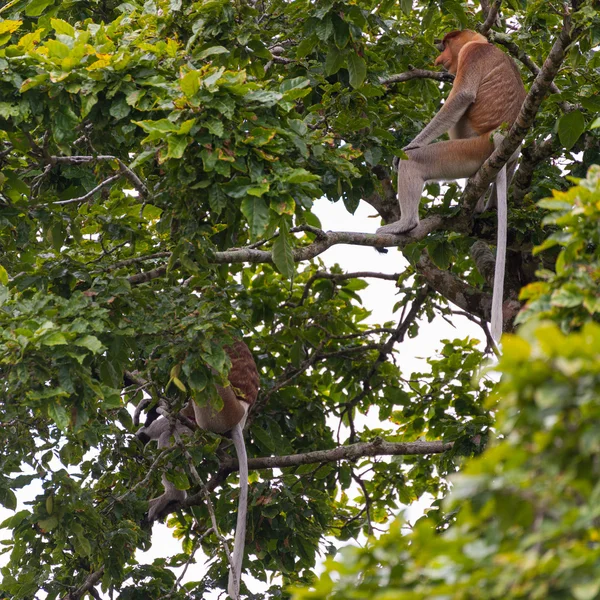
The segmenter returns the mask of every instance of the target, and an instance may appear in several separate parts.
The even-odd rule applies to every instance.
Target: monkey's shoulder
[[[459,63],[470,63],[484,61],[491,61],[495,62],[507,58],[505,54],[498,48],[492,44],[488,43],[483,43],[473,41],[475,42],[469,42],[462,47],[459,54]]]

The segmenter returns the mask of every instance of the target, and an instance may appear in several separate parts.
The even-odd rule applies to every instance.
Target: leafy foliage
[[[467,461],[460,473],[451,477],[452,491],[441,507],[436,506],[407,530],[408,524],[399,519],[392,526],[389,533],[364,548],[346,547],[338,560],[328,559],[325,572],[311,589],[296,589],[294,599],[366,597],[381,598],[545,598],[592,599],[600,597],[600,546],[598,536],[598,436],[595,424],[600,415],[600,330],[597,307],[585,312],[581,302],[566,306],[538,298],[529,302],[527,324],[521,327],[518,334],[503,337],[503,354],[494,369],[503,376],[487,403],[497,412],[495,442],[480,456]],[[599,170],[597,166],[581,184],[542,203],[552,208],[551,222],[564,224],[563,251],[556,262],[557,274],[544,282],[543,296],[559,297],[565,286],[579,288],[582,252],[592,261],[590,273],[598,289],[600,271],[592,263],[599,260],[598,246],[592,239],[590,245],[577,244],[593,230],[597,236],[598,222],[583,216],[598,209],[600,199]],[[574,245],[577,250],[566,259],[564,255]],[[547,246],[557,237],[552,233]]]
[[[420,322],[453,315],[451,288],[432,285],[417,263],[428,255],[439,270],[468,285],[470,298],[486,299],[486,282],[468,253],[475,237],[491,236],[487,215],[471,231],[438,232],[403,249],[411,264],[398,278],[398,323],[373,324],[360,296],[365,278],[326,269],[317,257],[327,237],[312,210],[315,199],[339,201],[352,213],[361,200],[386,196],[392,160],[433,115],[448,87],[427,77],[391,84],[392,75],[429,68],[436,53],[433,40],[456,26],[477,28],[483,15],[471,2],[10,0],[0,8],[0,503],[11,515],[1,525],[11,536],[5,541],[0,596],[26,598],[80,598],[96,585],[116,598],[198,598],[224,587],[227,565],[221,536],[212,530],[208,507],[180,446],[161,454],[137,441],[132,409],[145,398],[178,411],[190,399],[218,404],[214,383],[225,383],[229,362],[223,347],[242,335],[258,360],[262,390],[247,432],[249,456],[274,458],[322,451],[321,459],[251,472],[248,559],[243,567],[265,588],[261,598],[289,597],[286,585],[317,586],[311,597],[351,597],[351,593],[429,594],[450,580],[481,582],[485,597],[511,593],[506,564],[522,570],[516,579],[520,595],[565,592],[569,577],[579,577],[574,598],[594,598],[594,389],[597,387],[598,173],[566,192],[565,170],[581,177],[592,162],[598,162],[598,14],[584,1],[572,17],[583,30],[556,80],[560,90],[546,100],[523,152],[532,154],[530,176],[510,214],[516,288],[529,282],[521,297],[529,303],[520,320],[550,318],[557,325],[531,325],[525,338],[509,338],[498,368],[505,373],[492,398],[510,396],[495,423],[496,404],[488,398],[494,380],[480,374],[484,354],[473,339],[446,340],[421,373],[407,373],[393,359],[394,345],[419,334]],[[203,481],[211,488],[212,506],[221,534],[229,538],[235,523],[236,476],[218,470],[230,454],[227,439],[197,431],[185,445]],[[347,576],[334,588],[325,575],[318,583],[313,572],[323,554],[332,554],[331,539],[350,540],[387,528],[400,507],[432,493],[436,508],[407,538],[398,524],[366,550],[348,552]],[[509,3],[502,16],[520,25],[510,38],[535,62],[542,65],[562,25],[562,2]],[[163,467],[181,489],[189,489],[189,506],[170,515],[182,552],[146,564],[135,555],[152,544],[146,502],[159,493]],[[425,210],[445,217],[456,215],[460,187],[428,184],[424,196],[431,201]],[[407,445],[404,455],[331,458],[331,450],[370,446],[382,441]],[[465,485],[454,488],[466,504],[447,534],[437,534],[454,519],[454,512],[441,511],[449,476],[460,470]],[[212,560],[181,584],[174,567],[190,566],[200,547]],[[563,161],[537,160],[535,151],[544,140],[555,143],[553,156]],[[479,455],[497,430],[507,437],[463,468],[464,456]],[[544,257],[562,249],[553,272],[542,269]],[[571,550],[565,542],[567,524],[577,523]],[[553,514],[538,507],[550,506],[561,489],[564,496]],[[543,575],[561,568],[565,574],[542,585]],[[513,487],[496,486],[503,468]],[[484,318],[483,300],[472,303],[477,318]],[[532,259],[531,249],[553,231]],[[535,207],[555,187],[554,199]],[[393,567],[384,582],[380,565]],[[541,519],[544,533],[529,531]]]

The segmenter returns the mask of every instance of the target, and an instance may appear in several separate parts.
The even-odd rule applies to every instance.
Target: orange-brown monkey
[[[243,436],[243,430],[249,408],[256,400],[259,387],[259,375],[254,359],[246,344],[242,341],[237,341],[231,346],[225,348],[231,361],[231,368],[228,375],[230,385],[226,387],[217,386],[217,390],[223,402],[223,407],[218,412],[209,406],[199,406],[192,401],[181,413],[194,420],[199,427],[208,431],[221,434],[231,432],[239,463],[240,490],[235,538],[229,576],[228,593],[234,600],[239,598],[240,581],[244,550],[248,496],[248,467],[246,451]],[[162,417],[138,430],[138,437],[144,441],[157,440],[159,448],[171,447],[174,433],[189,433],[189,429],[177,421],[174,431],[168,419]],[[166,477],[163,472],[162,480],[164,491],[162,495],[150,501],[148,519],[152,521],[165,515],[169,510],[169,505],[183,501],[186,496],[185,491],[179,490]]]
[[[518,115],[526,93],[515,63],[503,52],[488,42],[484,36],[469,30],[450,32],[444,37],[440,46],[441,53],[435,61],[435,65],[441,65],[451,73],[456,75],[451,92],[440,110],[426,127],[404,149],[409,158],[398,162],[398,199],[402,215],[399,221],[381,227],[377,232],[397,234],[408,232],[419,224],[418,209],[424,182],[434,180],[450,180],[470,177],[476,173],[503,138],[494,131],[504,123],[512,125]],[[509,178],[504,167],[499,174],[485,209],[498,202],[498,238],[492,309],[492,333],[497,340],[502,332],[502,301],[506,244],[506,189],[515,168],[518,155],[517,150],[508,162]],[[445,132],[449,133],[450,140],[429,144]],[[484,206],[482,197],[476,210],[481,211]]]

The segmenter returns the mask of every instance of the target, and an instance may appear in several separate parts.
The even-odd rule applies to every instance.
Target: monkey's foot
[[[412,220],[404,220],[400,219],[400,220],[393,223],[388,224],[377,229],[376,234],[400,234],[407,233],[415,228],[419,223],[418,219]]]
[[[168,515],[176,505],[185,500],[186,496],[186,492],[182,490],[173,489],[149,501],[148,520],[151,523],[156,520],[162,519]]]

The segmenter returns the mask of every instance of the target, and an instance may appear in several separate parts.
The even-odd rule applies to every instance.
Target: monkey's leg
[[[475,138],[461,139],[440,142],[412,150],[407,151],[409,159],[405,161],[400,161],[398,168],[398,197],[401,213],[401,217],[399,221],[384,226],[378,229],[376,233],[398,234],[407,232],[415,228],[419,223],[418,210],[424,183],[428,181],[442,180],[452,180],[471,177],[489,156],[493,150],[493,145],[487,134]]]
[[[178,503],[182,501],[186,498],[186,491],[177,489],[173,483],[168,480],[164,471],[161,477],[164,490],[162,495],[149,501],[148,520],[152,522],[165,516],[169,511],[169,505],[173,503]],[[168,420],[164,418],[164,422],[160,420],[156,421],[152,424],[161,423],[162,432],[158,438],[158,449],[168,448],[173,446],[172,439],[174,433]],[[178,423],[175,430],[180,434],[190,432],[187,428]]]
[[[216,411],[209,405],[203,406],[193,405],[196,422],[201,429],[215,433],[224,433],[231,430],[235,425],[241,422],[243,428],[247,408],[246,403],[238,400],[231,386],[226,387],[216,386],[219,394],[223,402],[223,407],[220,411]]]

